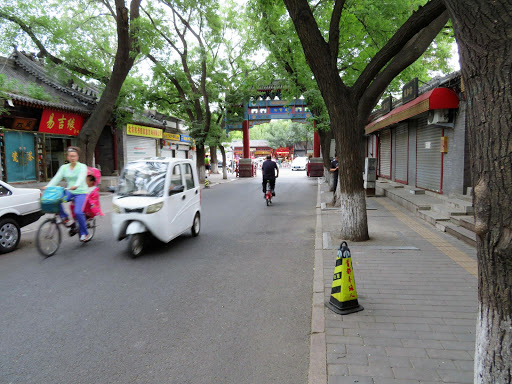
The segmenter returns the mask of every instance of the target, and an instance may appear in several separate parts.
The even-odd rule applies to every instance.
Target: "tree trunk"
[[[226,156],[225,149],[223,145],[219,145],[219,148],[221,152],[222,156],[222,167],[223,179],[227,179],[227,173],[226,160]]]
[[[325,180],[331,187],[333,186],[332,175],[330,171],[331,161],[330,155],[330,151],[331,139],[333,139],[333,135],[331,130],[323,130],[319,129],[318,131],[324,167],[324,174]]]
[[[114,71],[95,109],[83,127],[78,137],[80,141],[80,145],[83,152],[82,156],[86,164],[90,166],[94,166],[93,161],[93,157],[97,142],[105,126],[110,119],[117,99],[122,86],[133,64],[127,63]]]
[[[197,155],[196,165],[199,177],[199,182],[203,183],[205,179],[205,153],[206,153],[204,145],[197,144],[196,147],[196,157]]]
[[[126,9],[124,0],[116,0],[117,49],[113,68],[111,76],[96,107],[88,120],[82,129],[78,137],[82,148],[84,152],[82,156],[85,160],[85,164],[92,165],[92,161],[97,142],[103,129],[110,118],[115,104],[122,86],[127,76],[133,65],[139,51],[137,38],[134,33],[131,27],[139,15],[140,0],[132,0],[130,4],[130,10]]]
[[[474,185],[475,228],[477,233],[479,310],[476,336],[475,383],[512,383],[512,203],[511,199],[512,183],[512,131],[510,123],[512,116],[512,45],[510,37],[512,32],[512,3],[508,1],[469,0],[464,2],[453,0],[444,0],[452,19],[460,54],[462,75],[468,107],[467,122],[470,152],[472,178]]]
[[[217,150],[217,146],[209,146],[210,150],[211,168],[211,173],[217,174],[219,173],[218,166]]]
[[[345,100],[344,107],[339,107],[330,112],[331,124],[334,137],[336,141],[336,151],[339,157],[339,174],[337,198],[339,201],[341,212],[341,238],[354,241],[364,241],[369,239],[367,222],[365,193],[362,180],[363,165],[362,151],[353,149],[362,147],[362,143],[364,129],[364,125],[360,124],[357,114],[357,108],[352,105],[349,100]]]

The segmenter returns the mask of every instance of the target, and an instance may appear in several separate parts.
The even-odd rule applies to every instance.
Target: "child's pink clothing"
[[[99,189],[100,188],[96,187],[88,194],[84,205],[84,212],[86,216],[86,217],[103,216],[104,216],[103,212],[101,211],[99,199],[100,195],[99,194]]]
[[[91,187],[92,190],[88,193],[83,207],[83,211],[87,219],[97,216],[104,216],[103,212],[101,211],[99,199],[99,187]],[[71,202],[70,206],[71,212],[75,212],[74,211],[74,204],[75,203]],[[73,218],[75,218],[73,213]]]

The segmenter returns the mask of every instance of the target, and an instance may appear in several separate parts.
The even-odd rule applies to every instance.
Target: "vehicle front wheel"
[[[197,212],[194,218],[193,223],[193,224],[191,228],[192,236],[195,237],[199,235],[200,229],[200,214],[198,213]]]
[[[13,218],[7,218],[0,221],[0,253],[6,253],[12,251],[16,248],[19,243],[20,239],[20,228],[18,224]]]
[[[138,233],[129,236],[129,244],[128,249],[132,257],[133,258],[137,257],[141,255],[144,249],[144,234],[140,233]]]

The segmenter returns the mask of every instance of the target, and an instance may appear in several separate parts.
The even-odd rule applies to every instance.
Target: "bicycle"
[[[273,192],[270,185],[270,181],[268,180],[267,179],[266,185],[266,189],[265,198],[267,206],[271,205],[272,204],[272,200]]]
[[[62,201],[62,198],[49,204],[48,203],[42,204],[42,209],[44,213],[53,213],[54,217],[44,220],[39,227],[36,236],[36,245],[40,254],[46,257],[53,256],[59,249],[62,239],[60,225],[64,225],[64,223],[59,215],[59,206]],[[94,236],[96,228],[96,219],[94,215],[93,217],[86,217],[86,222],[88,231],[91,236],[89,242]],[[70,238],[78,233],[77,223],[75,221],[70,227],[65,226]]]

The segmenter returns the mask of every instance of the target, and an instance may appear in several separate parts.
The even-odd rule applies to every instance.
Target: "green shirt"
[[[78,188],[74,190],[69,190],[73,194],[86,194],[88,191],[88,187],[86,183],[87,169],[87,165],[77,162],[73,169],[70,168],[70,164],[65,164],[60,167],[57,173],[48,184],[47,186],[54,186],[58,184],[62,179],[66,180],[68,188],[75,186]]]

